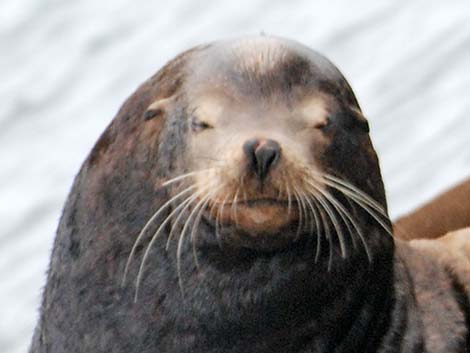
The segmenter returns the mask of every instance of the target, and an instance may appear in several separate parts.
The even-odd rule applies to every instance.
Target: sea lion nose
[[[278,142],[270,139],[263,139],[253,138],[245,142],[243,146],[244,151],[250,166],[256,174],[260,180],[263,180],[267,175],[272,167],[279,161],[281,154],[281,148]]]

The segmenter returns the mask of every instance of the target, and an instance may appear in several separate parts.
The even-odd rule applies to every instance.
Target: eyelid
[[[193,129],[197,129],[200,130],[212,128],[214,127],[207,122],[202,120],[195,116],[193,116],[191,120],[191,125]]]
[[[327,118],[321,120],[321,121],[317,122],[312,126],[317,129],[322,129],[328,126],[329,125],[331,120],[329,116],[325,117]]]

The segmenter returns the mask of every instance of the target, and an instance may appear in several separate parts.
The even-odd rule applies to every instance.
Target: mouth
[[[210,209],[214,210],[212,217],[217,219],[224,224],[231,224],[242,229],[248,234],[254,235],[264,233],[275,233],[280,229],[284,227],[298,218],[297,209],[293,200],[288,200],[272,198],[258,198],[254,199],[246,199],[234,202],[227,202],[224,204],[215,202]]]
[[[262,198],[258,199],[254,199],[242,200],[238,201],[235,203],[231,202],[227,203],[226,204],[230,206],[235,205],[251,207],[257,207],[274,206],[289,207],[289,205],[293,205],[295,203],[291,200],[286,200],[271,198]]]

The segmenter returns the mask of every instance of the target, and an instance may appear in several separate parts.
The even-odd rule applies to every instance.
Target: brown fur
[[[430,239],[439,237],[449,232],[470,226],[470,179],[466,179],[457,185],[448,190],[417,209],[406,215],[399,218],[394,224],[395,233],[399,238],[408,240],[411,239],[426,238]]]

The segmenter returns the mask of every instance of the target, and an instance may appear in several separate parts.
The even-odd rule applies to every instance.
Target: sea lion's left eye
[[[193,117],[191,120],[191,126],[192,130],[196,132],[201,131],[207,129],[213,128],[213,126],[212,126],[206,122],[205,122],[201,120],[196,117]]]

